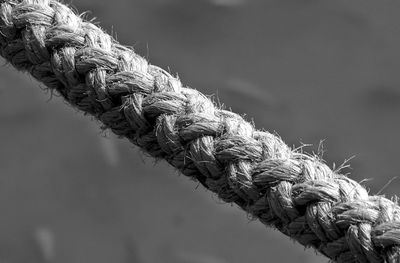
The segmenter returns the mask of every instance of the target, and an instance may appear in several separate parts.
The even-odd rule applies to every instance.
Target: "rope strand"
[[[196,90],[183,86],[179,80],[160,68],[150,64],[131,49],[120,44],[109,35],[90,22],[84,20],[65,5],[55,0],[0,0],[0,54],[18,70],[29,72],[32,76],[52,90],[56,91],[72,106],[95,117],[116,134],[127,139],[155,158],[164,159],[183,174],[195,179],[227,203],[234,203],[267,226],[273,227],[305,246],[314,248],[335,262],[400,262],[400,209],[397,203],[380,196],[370,196],[360,184],[332,170],[317,157],[308,155],[290,148],[278,137],[268,132],[257,130],[239,115],[216,107],[210,99]]]

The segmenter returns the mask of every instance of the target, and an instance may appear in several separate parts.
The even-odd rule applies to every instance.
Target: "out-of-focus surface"
[[[400,2],[393,1],[233,0],[122,0],[108,1],[78,0],[73,3],[80,12],[91,10],[106,31],[113,33],[121,43],[132,46],[152,63],[179,73],[183,83],[207,94],[215,94],[223,104],[255,121],[257,127],[276,132],[290,145],[300,146],[300,142],[318,145],[319,140],[325,139],[325,158],[330,166],[339,164],[353,155],[351,177],[358,181],[372,179],[364,183],[371,193],[378,193],[398,172],[400,97],[400,50]],[[328,260],[293,242],[278,232],[264,227],[259,222],[251,222],[241,210],[222,203],[214,196],[163,163],[155,164],[126,142],[101,133],[97,123],[68,107],[61,100],[39,89],[39,83],[5,65],[0,71],[0,262],[15,263],[25,262],[94,263],[154,263],[324,262]],[[396,194],[400,182],[395,180],[382,191],[389,196]],[[316,146],[305,150],[316,152]]]

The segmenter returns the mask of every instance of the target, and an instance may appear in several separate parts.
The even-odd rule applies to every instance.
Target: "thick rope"
[[[195,179],[208,189],[214,192],[224,201],[234,203],[267,226],[271,226],[307,247],[313,247],[335,262],[400,262],[400,209],[397,204],[381,196],[369,196],[366,190],[356,182],[332,170],[318,158],[291,149],[276,136],[268,132],[257,130],[237,114],[217,108],[211,100],[197,91],[183,86],[179,80],[157,66],[151,65],[131,49],[123,46],[92,23],[85,21],[66,6],[54,0],[0,0],[0,54],[18,70],[26,71],[49,88],[56,91],[73,106],[95,117],[116,134],[127,139],[155,158],[164,159],[184,174]]]

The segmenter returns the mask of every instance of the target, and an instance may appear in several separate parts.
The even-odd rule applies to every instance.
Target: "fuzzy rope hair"
[[[95,117],[116,134],[127,139],[155,158],[165,160],[185,175],[195,179],[227,203],[234,203],[267,226],[271,226],[305,246],[314,248],[335,262],[400,262],[400,209],[397,204],[381,196],[370,196],[360,184],[332,170],[318,158],[291,149],[278,137],[268,132],[257,130],[239,115],[216,107],[212,101],[198,91],[183,86],[179,80],[157,66],[151,65],[131,49],[120,44],[94,24],[84,20],[65,5],[55,0],[0,0],[0,54],[18,70],[26,71],[49,88],[58,92],[72,106]]]

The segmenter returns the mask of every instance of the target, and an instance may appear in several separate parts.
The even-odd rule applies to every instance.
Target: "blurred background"
[[[303,0],[115,0],[111,1],[77,0],[71,4],[80,12],[89,11],[88,18],[96,17],[102,27],[122,43],[132,46],[152,63],[179,74],[184,84],[216,97],[227,107],[255,121],[256,126],[278,134],[291,146],[313,143],[306,151],[316,153],[320,140],[324,140],[325,159],[330,167],[354,156],[346,170],[354,180],[362,182],[372,194],[383,193],[390,197],[396,194],[400,181],[395,179],[398,173],[400,94],[399,84],[400,52],[400,1],[346,0],[329,1]],[[220,201],[213,195],[178,173],[164,163],[155,163],[127,142],[99,129],[99,124],[69,107],[58,97],[53,97],[29,76],[16,72],[2,60],[0,73],[0,263],[40,262],[75,263],[191,263],[324,262],[328,260],[297,244],[281,234],[249,219],[245,213]]]

